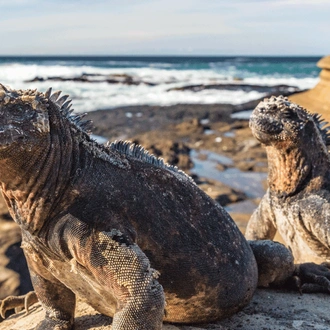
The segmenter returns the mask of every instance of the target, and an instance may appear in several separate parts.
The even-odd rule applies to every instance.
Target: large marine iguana
[[[312,114],[298,105],[290,102],[286,97],[272,97],[261,102],[252,113],[250,120],[250,126],[255,137],[266,146],[269,170],[268,179],[269,187],[258,208],[253,214],[248,224],[246,232],[246,239],[273,239],[277,229],[292,252],[296,262],[330,262],[330,157],[327,147],[330,143],[330,138],[327,127],[318,114]]]
[[[73,328],[76,294],[85,300],[98,311],[113,318],[112,330],[157,330],[162,328],[162,321],[186,323],[213,321],[231,315],[248,303],[256,288],[258,277],[256,260],[250,246],[225,210],[200,190],[186,174],[150,155],[140,147],[122,141],[111,144],[107,149],[91,139],[84,129],[85,123],[81,123],[81,116],[70,114],[70,103],[65,95],[59,98],[60,93],[13,90],[0,85],[0,175],[1,189],[12,216],[22,229],[23,245],[35,291],[46,313],[46,318],[37,326],[39,330],[65,330]],[[261,284],[280,283],[294,275],[293,256],[282,246],[265,242],[251,244],[260,265],[267,257],[273,267],[267,267]],[[330,281],[324,285],[330,288]]]

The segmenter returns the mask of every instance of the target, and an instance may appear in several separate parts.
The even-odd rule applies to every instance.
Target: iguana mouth
[[[252,115],[250,119],[250,126],[253,130],[257,131],[271,135],[276,135],[282,132],[283,130],[283,125],[281,121],[271,117],[272,116],[264,116]]]

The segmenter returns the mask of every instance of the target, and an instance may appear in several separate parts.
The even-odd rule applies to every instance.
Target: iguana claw
[[[295,273],[295,275],[299,278],[301,287],[300,288],[300,292],[312,293],[319,292],[330,293],[330,262],[326,262],[319,265],[312,263],[304,263],[297,266]]]
[[[18,296],[9,296],[2,300],[0,300],[0,314],[2,318],[5,318],[6,311],[13,309],[15,309],[16,314],[18,312],[24,307],[24,308],[26,312],[26,316],[29,312],[29,307],[35,303],[38,302],[38,299],[35,292],[34,291],[30,291],[30,292],[24,295]]]

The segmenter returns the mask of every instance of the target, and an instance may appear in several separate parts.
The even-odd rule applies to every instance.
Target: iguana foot
[[[322,292],[325,293],[330,293],[330,264],[328,261],[327,263],[323,263],[319,265],[312,263],[304,263],[296,266],[295,275],[298,279],[298,285],[301,292],[310,293]]]
[[[52,319],[50,318],[46,318],[41,322],[39,323],[35,329],[36,330],[71,330],[75,327],[73,327],[73,322],[69,321]]]
[[[4,299],[1,301],[0,310],[0,314],[2,318],[5,318],[6,311],[13,309],[15,309],[16,313],[20,311],[24,306],[27,315],[29,312],[29,307],[35,303],[39,301],[34,291],[30,291],[30,292],[24,295],[18,296],[9,296]]]

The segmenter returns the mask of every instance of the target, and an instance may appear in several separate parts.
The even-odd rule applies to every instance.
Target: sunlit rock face
[[[289,98],[292,101],[306,108],[310,111],[320,113],[326,121],[330,121],[330,54],[329,56],[323,57],[317,64],[318,67],[322,69],[319,76],[320,80],[318,84],[312,89],[307,91],[291,95]]]

